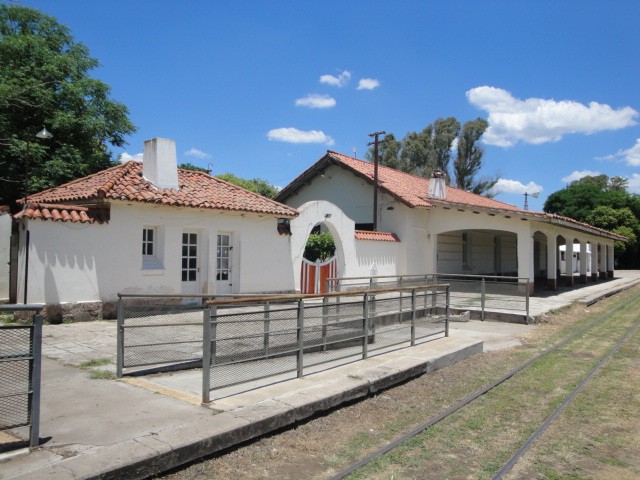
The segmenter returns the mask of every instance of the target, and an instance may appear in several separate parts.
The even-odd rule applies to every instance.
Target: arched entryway
[[[349,275],[348,266],[355,258],[355,223],[344,212],[335,205],[326,201],[310,201],[298,207],[299,216],[291,221],[291,249],[293,273],[297,291],[309,290],[309,283],[305,286],[303,282],[303,264],[305,264],[304,253],[309,237],[313,231],[329,233],[335,246],[334,264],[323,276],[342,277]],[[313,282],[315,285],[316,270],[307,273],[306,279],[310,282],[309,275],[313,276]],[[324,285],[324,279],[319,282]]]
[[[337,277],[337,258],[335,254],[335,242],[330,230],[324,222],[315,225],[307,239],[301,267],[300,290],[302,294],[316,294],[328,292],[327,279]]]

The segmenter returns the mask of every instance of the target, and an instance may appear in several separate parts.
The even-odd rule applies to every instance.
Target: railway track
[[[509,380],[541,360],[584,336],[589,332],[602,325],[605,321],[638,300],[632,298],[601,315],[555,344],[500,377],[493,382],[479,389],[448,409],[406,432],[387,444],[333,475],[330,480],[338,480],[344,478],[369,464],[374,462],[404,443],[476,401],[481,397],[502,384],[508,384]],[[565,397],[561,404],[539,424],[535,431],[499,470],[494,476],[494,480],[502,479],[515,465],[522,456],[533,446],[535,442],[586,385],[600,368],[615,354],[628,338],[640,328],[640,322],[636,319],[635,323],[620,336],[615,344],[601,357],[599,361],[579,383]]]

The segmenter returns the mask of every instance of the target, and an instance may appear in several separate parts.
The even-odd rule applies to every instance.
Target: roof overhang
[[[476,213],[485,213],[491,216],[500,216],[506,218],[513,218],[528,221],[536,221],[560,226],[571,230],[589,234],[614,240],[628,242],[627,238],[621,235],[580,222],[570,218],[548,213],[523,210],[514,210],[490,208],[462,203],[438,200],[430,200],[436,208],[451,209],[455,209],[461,211],[470,211]]]

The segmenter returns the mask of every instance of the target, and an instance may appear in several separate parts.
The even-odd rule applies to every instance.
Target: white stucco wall
[[[4,301],[9,299],[9,293],[10,271],[9,263],[10,259],[10,251],[11,229],[12,221],[10,213],[0,213],[0,301]]]
[[[501,274],[515,274],[532,284],[535,276],[541,272],[546,272],[549,278],[555,278],[556,254],[551,255],[555,246],[538,238],[538,262],[534,266],[534,234],[539,231],[551,239],[560,234],[570,239],[577,238],[582,242],[590,241],[593,245],[602,244],[604,252],[598,261],[600,271],[612,270],[611,263],[613,240],[564,227],[559,225],[522,218],[515,212],[488,212],[466,206],[446,208],[439,206],[432,209],[422,208],[411,208],[380,192],[378,211],[378,230],[395,233],[402,242],[395,247],[396,254],[395,269],[397,274],[421,274],[435,272],[475,274],[493,272],[497,266]],[[324,200],[334,203],[356,223],[372,223],[373,186],[344,169],[332,165],[287,200],[287,204],[297,208],[309,201]],[[471,252],[472,262],[471,269],[462,271],[461,231],[472,232]],[[497,235],[500,239],[500,257],[497,263],[494,254],[494,239]],[[367,262],[363,259],[357,271],[362,271]],[[387,248],[380,245],[370,245],[373,250]]]
[[[402,249],[402,244],[398,242],[387,242],[363,240],[356,240],[357,264],[353,266],[352,270],[355,277],[370,276],[395,276],[401,273],[398,269],[397,260]]]
[[[220,231],[233,234],[232,267],[232,293],[293,291],[294,285],[290,264],[290,236],[278,234],[276,217],[181,208],[112,202],[110,223],[104,225],[32,220],[26,223],[30,232],[28,287],[28,301],[47,304],[85,301],[114,300],[118,292],[129,293],[182,293],[181,263],[182,233],[186,229],[200,234],[200,293],[216,293],[215,269],[216,257],[216,236]],[[157,227],[160,268],[142,269],[142,226]],[[18,298],[23,299],[24,283],[24,235],[22,235],[19,266]]]
[[[287,199],[287,205],[297,208],[310,201],[325,200],[339,206],[346,216],[356,223],[372,223],[373,190],[366,181],[341,168],[331,165],[326,169],[322,175],[316,175],[309,184]]]

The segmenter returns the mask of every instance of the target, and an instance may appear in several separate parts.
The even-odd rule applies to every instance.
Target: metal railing
[[[41,386],[41,355],[42,333],[42,317],[40,313],[43,307],[39,305],[9,305],[0,305],[0,312],[34,311],[32,325],[8,325],[0,326],[0,431],[16,429],[20,427],[29,427],[29,447],[35,447],[39,445],[40,402]]]
[[[205,307],[203,303],[206,299],[256,297],[249,294],[227,295],[178,295],[156,294],[119,294],[117,305],[117,345],[116,368],[118,378],[122,377],[124,370],[136,368],[148,371],[165,371],[200,367],[202,360],[202,311]]]
[[[384,288],[319,295],[297,295],[207,302],[209,308],[203,312],[203,403],[210,403],[212,391],[239,384],[269,378],[291,378],[292,373],[298,377],[384,352],[404,344],[411,346],[440,334],[448,336],[449,285],[432,284],[428,286]]]
[[[203,367],[202,388],[202,402],[210,402],[211,392],[243,383],[266,379],[279,381],[278,375],[293,378],[398,348],[417,344],[439,335],[448,336],[449,285],[430,284],[416,287],[397,287],[315,295],[293,295],[229,296],[224,300],[205,301],[215,296],[121,295],[118,302],[117,374],[145,373]],[[182,304],[186,300],[199,300],[198,304]],[[257,388],[251,384],[240,388]]]
[[[357,289],[388,287],[393,285],[404,286],[427,285],[437,283],[446,283],[450,285],[451,304],[450,308],[461,311],[465,310],[479,312],[480,319],[484,320],[489,312],[498,314],[503,313],[521,315],[528,323],[530,311],[529,285],[527,278],[510,276],[447,274],[436,273],[435,274],[359,277],[327,278],[326,283],[326,289],[330,292],[342,292]]]

